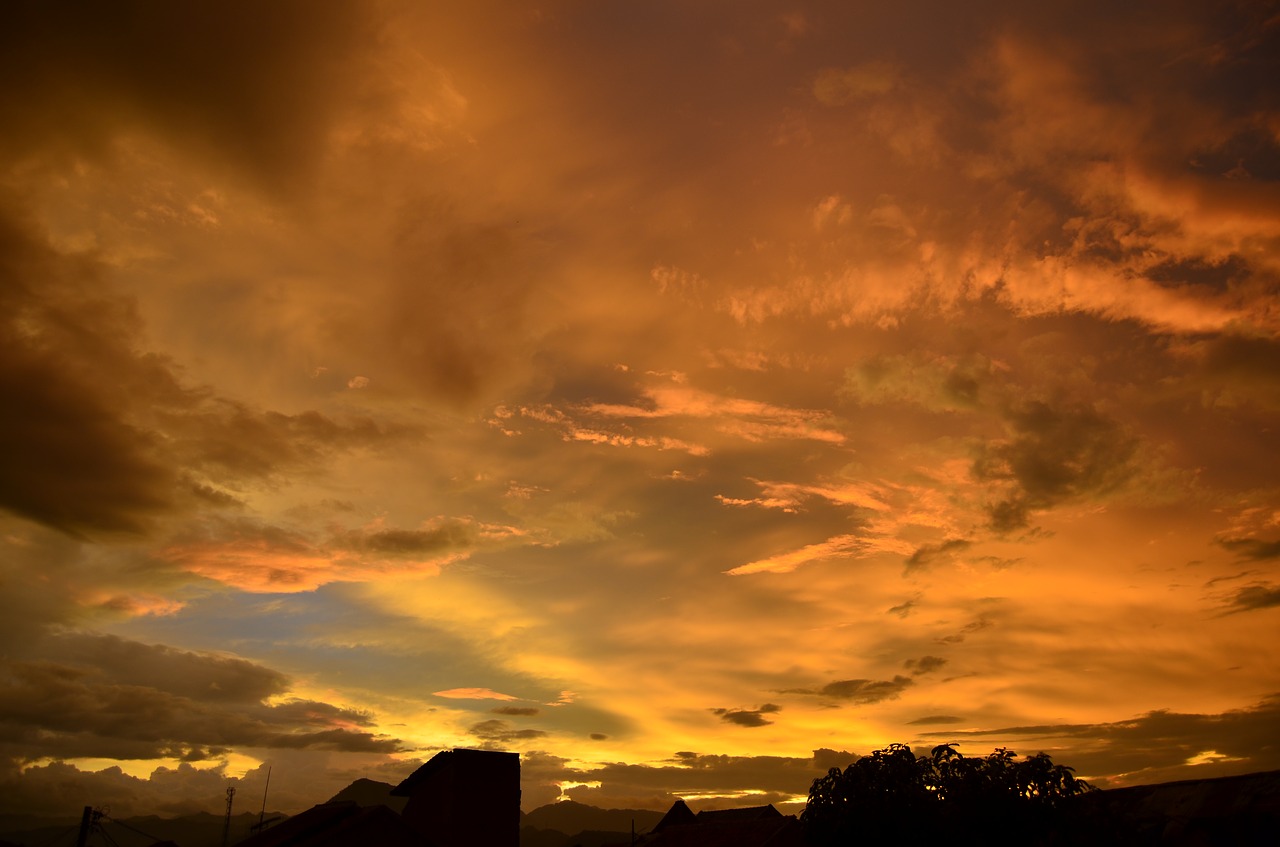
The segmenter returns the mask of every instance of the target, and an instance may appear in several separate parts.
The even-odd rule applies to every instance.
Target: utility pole
[[[233,800],[236,790],[234,786],[229,786],[226,790],[226,806],[222,839],[222,847],[228,847],[232,813]]]
[[[86,805],[83,809],[82,819],[77,840],[77,847],[86,847],[90,835],[95,828],[103,813]]]

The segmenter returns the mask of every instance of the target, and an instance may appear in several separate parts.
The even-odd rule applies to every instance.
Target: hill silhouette
[[[650,829],[661,819],[664,813],[651,810],[621,809],[602,809],[573,801],[564,801],[545,805],[524,815],[523,824],[540,829],[549,829],[571,834],[588,831],[630,832],[633,819],[637,832]]]
[[[365,807],[376,805],[384,805],[399,813],[403,811],[408,798],[401,796],[394,796],[390,793],[394,787],[390,784],[365,778],[361,778],[356,780],[329,799],[327,803],[346,802],[353,802],[360,806]]]

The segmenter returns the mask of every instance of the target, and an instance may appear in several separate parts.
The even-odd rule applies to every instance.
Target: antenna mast
[[[268,793],[272,767],[273,766],[269,765],[262,803],[258,825],[260,830],[263,824],[263,820],[265,813],[265,807]]]
[[[223,834],[222,837],[222,847],[227,847],[229,840],[229,836],[231,824],[233,798],[236,792],[235,787],[229,786],[226,790],[226,805]]]

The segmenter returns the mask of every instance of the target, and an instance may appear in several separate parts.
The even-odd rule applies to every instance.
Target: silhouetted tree
[[[1055,764],[1044,752],[1017,762],[1014,752],[1001,747],[984,758],[963,757],[951,744],[935,747],[929,756],[916,757],[908,745],[893,744],[815,780],[802,818],[809,841],[817,845],[843,845],[865,843],[921,844],[965,834],[984,844],[1032,844],[1049,841],[1064,825],[1063,810],[1068,799],[1091,789],[1086,782],[1076,779],[1071,768]]]

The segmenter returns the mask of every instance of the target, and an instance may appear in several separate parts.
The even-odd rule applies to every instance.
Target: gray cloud
[[[960,643],[966,640],[967,636],[973,633],[981,631],[995,625],[986,615],[980,615],[978,618],[962,627],[959,632],[936,639],[938,643],[947,644],[951,644]]]
[[[278,671],[238,658],[207,653],[194,653],[160,645],[145,644],[111,635],[72,633],[49,637],[39,644],[39,655],[46,661],[90,669],[89,678],[110,679],[115,684],[157,689],[182,697],[213,702],[253,703],[284,694],[289,688],[289,679]]]
[[[489,710],[493,713],[510,716],[535,716],[539,714],[541,709],[534,707],[504,706],[500,706]]]
[[[896,676],[891,680],[876,681],[863,679],[842,680],[830,683],[824,686],[819,693],[823,695],[862,704],[869,704],[896,698],[904,690],[914,683],[908,677]]]
[[[1237,553],[1242,559],[1258,561],[1276,558],[1280,558],[1280,540],[1272,541],[1266,541],[1254,538],[1232,538],[1218,540],[1219,545],[1230,551]]]
[[[927,655],[916,659],[909,659],[904,663],[904,667],[911,670],[913,674],[917,676],[929,673],[939,669],[948,663],[946,658]]]
[[[818,689],[789,689],[780,693],[809,694],[849,701],[858,704],[873,704],[898,697],[907,688],[915,684],[910,677],[897,675],[891,680],[848,679],[831,682]]]
[[[1280,586],[1269,583],[1257,583],[1238,589],[1228,600],[1228,613],[1251,611],[1266,608],[1280,607]]]
[[[886,612],[896,615],[901,618],[905,618],[909,616],[916,605],[916,600],[909,600],[891,607]]]
[[[105,636],[79,635],[54,637],[37,647],[60,660],[5,660],[0,668],[0,747],[5,755],[24,761],[46,756],[146,759],[168,756],[193,761],[215,757],[231,746],[385,753],[398,751],[398,740],[349,727],[371,725],[369,714],[320,702],[296,699],[269,704],[265,700],[286,694],[289,681],[279,673],[244,660],[210,654],[192,653]]]
[[[967,549],[973,543],[964,539],[952,538],[937,544],[923,545],[918,548],[905,561],[908,572],[913,570],[931,565],[938,561],[948,559],[952,554]]]
[[[489,719],[477,723],[471,726],[468,731],[477,738],[482,740],[486,746],[491,746],[521,741],[526,741],[546,736],[547,732],[535,729],[515,729],[510,722],[499,719]]]
[[[772,721],[763,716],[780,712],[781,706],[767,703],[756,709],[731,709],[719,708],[711,709],[712,713],[720,717],[723,721],[745,727],[759,727],[772,724]]]
[[[1135,456],[1139,441],[1116,422],[1085,405],[1057,407],[1033,400],[1008,413],[1014,436],[1006,441],[984,445],[971,469],[978,480],[1011,482],[1014,492],[989,507],[990,526],[998,532],[1008,532],[1028,526],[1031,511],[1045,509],[1059,503],[1106,494],[1124,485],[1136,473]]]
[[[413,557],[473,546],[477,539],[475,526],[459,521],[453,521],[428,529],[409,530],[399,529],[388,529],[369,532],[351,531],[341,534],[334,539],[334,545],[340,548],[384,555]]]

